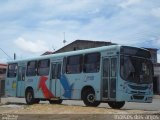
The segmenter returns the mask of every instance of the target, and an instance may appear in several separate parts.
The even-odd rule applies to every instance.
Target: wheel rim
[[[90,94],[87,96],[87,100],[91,103],[93,103],[95,100],[95,95],[94,94]]]
[[[27,95],[27,100],[29,103],[32,99],[33,98],[31,93],[29,92]]]

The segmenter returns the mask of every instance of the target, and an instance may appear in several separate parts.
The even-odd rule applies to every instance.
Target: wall
[[[6,71],[7,65],[5,64],[0,64],[0,94],[2,97],[5,93],[5,83]],[[5,71],[4,72],[4,70],[5,70]]]

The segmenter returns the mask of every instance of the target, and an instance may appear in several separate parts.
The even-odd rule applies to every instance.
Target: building
[[[51,51],[46,51],[46,52],[41,55],[41,56],[51,54],[55,53]]]
[[[5,80],[6,74],[7,64],[0,64],[0,96],[3,96],[5,93]]]
[[[102,41],[97,41],[83,40],[75,40],[75,41],[69,44],[54,52],[54,53],[58,53],[72,51],[85,49],[90,48],[101,47],[102,46],[115,45],[115,43],[108,42]]]

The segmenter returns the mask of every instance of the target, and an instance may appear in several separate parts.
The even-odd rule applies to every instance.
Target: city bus
[[[134,102],[151,103],[153,96],[153,86],[152,82],[153,78],[153,65],[151,61],[151,57],[150,52],[146,49],[128,46],[116,45],[106,46],[100,47],[81,50],[67,52],[48,55],[33,58],[29,59],[13,61],[8,62],[7,76],[6,80],[6,84],[5,88],[6,96],[10,96],[14,97],[25,98],[27,104],[34,104],[46,100],[53,104],[61,104],[63,100],[82,100],[86,106],[92,106],[96,107],[101,103],[107,103],[111,108],[118,109],[122,108],[125,104],[125,102]]]

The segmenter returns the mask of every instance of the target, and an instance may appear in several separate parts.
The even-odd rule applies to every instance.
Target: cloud
[[[7,61],[8,60],[4,58],[0,58],[0,63],[2,63],[6,64]]]
[[[126,8],[137,4],[141,3],[142,0],[122,0],[124,1],[119,4],[119,6],[123,8]]]
[[[0,1],[0,28],[2,29],[0,32],[1,45],[8,54],[12,56],[14,52],[21,58],[26,57],[32,54],[33,56],[41,54],[49,48],[51,50],[56,49],[56,50],[64,46],[63,42],[62,42],[64,38],[63,34],[65,31],[66,35],[67,45],[77,39],[83,39],[105,41],[109,41],[120,44],[128,45],[132,45],[142,47],[146,46],[149,47],[159,47],[159,39],[153,40],[152,37],[160,36],[160,24],[159,20],[160,14],[159,0],[152,1],[150,0],[113,0],[94,0],[80,0],[82,1],[74,0],[36,0],[23,0],[21,1],[17,0],[11,1],[5,0],[7,1]],[[1,57],[2,58],[7,56]]]
[[[158,8],[154,8],[151,10],[151,14],[156,17],[160,18],[160,7]]]
[[[156,38],[155,38],[154,42],[154,46],[156,46],[160,48],[159,45],[160,47],[160,36]]]
[[[40,40],[35,41],[35,42],[27,40],[23,39],[25,38],[20,37],[19,38],[14,41],[14,42],[17,46],[18,47],[22,50],[25,51],[32,53],[44,52],[48,50],[48,48],[45,42]]]
[[[147,44],[143,46],[150,47],[152,46],[154,48],[160,49],[160,36],[154,36],[156,37],[148,38],[148,40],[146,39],[145,41]]]

